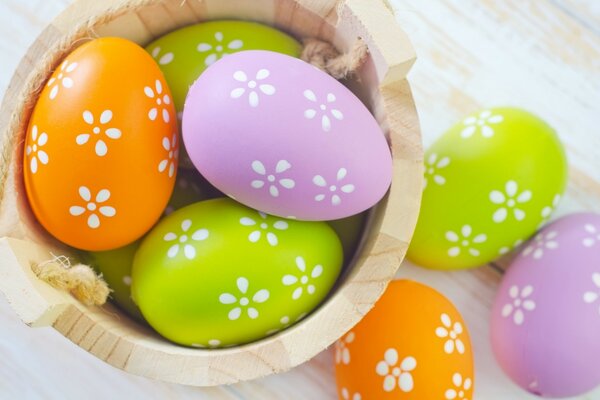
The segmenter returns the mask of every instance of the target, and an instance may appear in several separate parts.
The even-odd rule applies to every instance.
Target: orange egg
[[[89,42],[76,49],[59,65],[40,94],[31,117],[26,136],[23,171],[27,195],[34,214],[47,231],[61,241],[76,248],[95,251],[112,249],[123,246],[137,239],[149,230],[161,215],[172,192],[176,174],[179,142],[176,117],[170,91],[159,68],[149,54],[135,43],[120,38],[101,38]]]
[[[361,322],[337,342],[335,358],[337,383],[340,400],[374,400],[397,399],[430,400],[471,400],[473,395],[473,363],[472,350],[468,332],[460,314],[448,300],[433,289],[413,281],[402,280],[392,282],[385,293],[372,310]]]

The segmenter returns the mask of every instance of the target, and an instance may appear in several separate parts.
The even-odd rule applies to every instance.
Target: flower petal
[[[322,265],[318,264],[313,269],[311,273],[311,277],[313,278],[317,278],[321,276],[323,272],[323,268]]]
[[[513,307],[512,304],[507,304],[505,305],[504,305],[501,311],[501,315],[504,317],[505,317],[509,316],[512,312],[513,311]]]
[[[521,221],[525,219],[526,215],[526,214],[523,210],[515,208],[513,211],[515,218],[517,221]]]
[[[45,165],[48,164],[49,158],[46,152],[42,150],[39,150],[37,154],[37,157],[41,163]]]
[[[89,202],[91,199],[91,193],[89,189],[85,186],[81,186],[78,191],[81,198],[86,201]]]
[[[247,311],[248,316],[252,319],[256,319],[259,315],[258,311],[254,308],[253,307],[249,307]]]
[[[284,275],[283,279],[282,277],[282,282],[285,286],[289,286],[295,284],[298,280],[299,279],[295,276],[291,275]]]
[[[448,255],[451,257],[458,257],[456,256],[460,255],[460,251],[461,251],[459,247],[453,247],[448,250]]]
[[[205,43],[201,43],[197,46],[197,50],[200,52],[204,52],[208,51],[212,49],[212,45]]]
[[[399,378],[399,385],[400,389],[404,392],[411,392],[414,386],[413,378],[411,374],[409,373],[402,373]]]
[[[181,228],[183,232],[187,232],[191,226],[192,225],[192,221],[189,219],[185,219],[181,224]]]
[[[486,242],[487,238],[487,235],[483,234],[478,234],[473,240],[474,243],[482,243]]]
[[[327,184],[324,178],[320,175],[317,175],[313,177],[313,183],[318,186],[323,187],[325,187]]]
[[[252,299],[255,303],[262,303],[268,300],[270,295],[269,291],[265,289],[262,289],[255,293]]]
[[[94,119],[93,114],[89,111],[87,110],[83,112],[83,118],[86,123],[90,125],[91,125],[94,123]]]
[[[107,148],[106,143],[102,140],[101,139],[97,141],[95,147],[95,153],[99,156],[101,157],[106,155],[107,153]]]
[[[332,205],[336,206],[340,204],[341,204],[341,199],[338,195],[334,194],[332,197],[331,201]]]
[[[176,239],[177,239],[177,235],[175,233],[171,232],[168,232],[163,238],[164,241],[172,241]]]
[[[214,53],[210,53],[205,59],[205,65],[209,66],[213,64],[217,61],[218,57],[218,55]]]
[[[297,256],[295,260],[296,265],[300,271],[305,272],[306,270],[306,265],[305,261],[302,256]]]
[[[295,300],[299,299],[301,297],[303,290],[302,286],[300,286],[295,289],[292,295],[292,299]]]
[[[111,121],[113,117],[113,114],[111,110],[107,110],[103,111],[100,117],[100,122],[101,124],[105,124]]]
[[[343,185],[341,188],[342,192],[347,193],[351,193],[355,190],[355,186],[352,184],[346,184],[348,185]]]
[[[159,64],[162,65],[166,65],[170,63],[174,60],[174,54],[171,52],[164,54],[159,60]]]
[[[487,120],[488,123],[495,124],[502,122],[504,119],[502,115],[494,115],[490,117]]]
[[[467,127],[461,131],[461,137],[467,139],[465,138],[470,138],[474,134],[477,129],[475,126],[469,126]]]
[[[173,258],[178,254],[179,248],[179,244],[173,244],[168,250],[167,255],[169,258]]]
[[[166,159],[160,162],[158,166],[158,171],[160,172],[164,172],[168,164],[168,160]]]
[[[597,300],[599,296],[597,293],[591,292],[585,292],[583,298],[584,302],[588,303],[592,303],[596,301]]]
[[[158,110],[157,108],[153,108],[149,111],[148,115],[149,119],[153,121],[156,120],[156,119],[158,115]]]
[[[69,213],[74,216],[78,216],[84,213],[85,212],[85,208],[78,206],[73,206],[69,208]]]
[[[35,174],[37,172],[38,168],[37,158],[34,156],[33,156],[30,162],[30,166],[31,172]]]
[[[457,387],[459,388],[462,387],[463,380],[461,374],[459,373],[454,373],[452,379],[453,384]]]
[[[331,122],[328,116],[327,115],[323,115],[322,118],[322,128],[325,132],[329,132],[331,129]]]
[[[316,115],[316,110],[312,109],[307,109],[306,111],[305,109],[304,116],[308,119],[313,119]]]
[[[267,238],[268,243],[272,246],[276,246],[278,244],[278,240],[276,235],[271,232],[268,232],[266,236]]]
[[[108,206],[103,206],[99,208],[99,212],[103,215],[107,217],[112,217],[116,215],[116,210],[114,207]]]
[[[55,99],[57,95],[59,90],[59,86],[57,85],[51,89],[49,97],[51,100]]]
[[[120,138],[122,134],[120,130],[116,128],[110,128],[106,130],[105,133],[109,138],[114,139],[118,139]]]
[[[311,90],[306,90],[303,92],[304,96],[304,97],[313,102],[316,102],[317,100],[315,95],[313,91]]]
[[[526,300],[524,301],[523,301],[522,305],[524,309],[530,311],[534,310],[536,306],[534,301],[530,300]]]
[[[252,219],[248,217],[242,217],[240,220],[240,224],[246,226],[252,226],[256,224],[256,222]]]
[[[154,98],[155,96],[153,89],[147,86],[145,88],[144,86],[144,91],[145,95],[149,98]]]
[[[255,180],[251,182],[251,186],[256,189],[258,189],[262,188],[265,184],[265,181]]]
[[[279,192],[278,188],[274,185],[272,185],[269,187],[269,191],[272,197],[277,197],[279,196]]]
[[[597,287],[600,288],[600,273],[593,273],[592,278],[592,280]]]
[[[449,232],[446,232],[445,236],[447,240],[454,243],[459,241],[459,237],[456,233],[452,231],[447,231]]]
[[[88,134],[79,134],[76,138],[76,142],[78,145],[82,145],[88,142],[90,135]]]
[[[100,203],[104,202],[110,198],[110,191],[106,189],[102,189],[97,193],[96,198],[95,197],[96,202]]]
[[[239,40],[234,40],[230,42],[227,46],[229,49],[236,50],[242,48],[243,44],[242,40],[241,40],[237,39]]]
[[[257,160],[254,160],[251,165],[253,170],[257,173],[261,175],[265,175],[266,174],[266,170],[264,164],[261,162]]]
[[[384,354],[384,359],[387,363],[388,365],[393,366],[397,364],[398,362],[398,355],[397,351],[393,348],[389,348]]]
[[[343,114],[340,110],[334,109],[332,109],[331,112],[332,116],[338,120],[343,120]]]
[[[244,88],[236,88],[231,91],[230,96],[231,98],[235,99],[239,98],[244,94],[246,89]]]
[[[240,317],[241,313],[241,308],[239,307],[237,307],[233,309],[228,313],[228,319],[231,320],[236,320]]]
[[[90,228],[95,229],[99,227],[100,226],[100,222],[99,218],[96,214],[92,213],[88,218],[87,223]]]
[[[323,194],[319,194],[315,196],[315,200],[319,202],[325,199],[326,196]]]
[[[465,352],[465,348],[464,344],[461,339],[456,339],[455,341],[455,345],[457,350],[459,354],[464,354]]]
[[[291,164],[286,160],[279,160],[276,166],[276,173],[281,173],[286,171],[291,168]]]
[[[199,229],[192,234],[192,239],[196,241],[201,241],[206,240],[209,236],[209,231],[206,229]]]
[[[471,236],[472,232],[472,227],[469,225],[464,225],[461,230],[461,232],[464,238],[468,238]]]
[[[508,215],[508,211],[507,209],[503,207],[504,208],[500,208],[494,212],[493,217],[493,221],[496,223],[501,223],[505,221]]]
[[[506,197],[505,196],[502,192],[495,190],[491,192],[489,196],[491,202],[495,204],[502,204],[506,201]]]
[[[454,351],[454,341],[450,339],[446,341],[444,345],[444,349],[445,353],[450,354],[452,354]]]
[[[170,115],[167,109],[165,107],[162,111],[163,122],[168,123],[170,122]]]
[[[442,313],[440,317],[440,319],[442,323],[446,328],[450,328],[452,323],[451,319],[448,314],[444,313]]]
[[[448,332],[445,328],[441,327],[437,327],[435,331],[437,337],[444,338],[448,336]]]
[[[526,285],[521,291],[521,297],[524,298],[529,297],[533,292],[534,291],[533,286],[529,285]]]
[[[219,298],[220,303],[225,304],[233,304],[237,302],[237,298],[231,294],[229,293],[224,293],[220,295]]]
[[[247,80],[247,75],[244,73],[246,72],[240,71],[239,70],[235,72],[233,76],[234,79],[240,82],[246,82]]]
[[[286,178],[287,179],[283,179],[279,180],[280,185],[285,188],[287,189],[291,189],[295,187],[295,183],[294,180]]]
[[[248,280],[244,277],[239,277],[236,282],[237,284],[237,286],[241,293],[244,294],[247,292],[249,284]]]
[[[280,230],[284,230],[288,229],[289,226],[287,222],[279,220],[273,224],[273,226],[274,228]]]
[[[514,323],[517,325],[522,325],[524,321],[524,315],[522,311],[523,310],[517,309],[514,314],[513,317]]]
[[[249,241],[255,243],[259,240],[261,236],[261,232],[259,231],[254,231],[250,233],[248,237]]]
[[[532,198],[532,192],[528,190],[527,190],[523,192],[517,197],[517,201],[520,203],[524,203],[529,202]]]
[[[196,250],[192,245],[188,244],[187,243],[184,247],[184,254],[187,259],[191,260],[195,258],[196,254]]]
[[[515,181],[511,180],[507,182],[505,186],[506,193],[508,196],[509,197],[514,197],[516,194],[518,190],[518,185]]]
[[[66,73],[70,73],[74,71],[78,66],[78,63],[76,62],[70,63],[69,64],[67,60],[64,65],[66,66],[66,70],[65,68]]]
[[[248,98],[249,104],[252,107],[258,107],[259,103],[259,99],[258,95],[255,91],[251,91]]]
[[[481,127],[482,132],[482,136],[486,138],[490,138],[493,137],[494,133],[494,130],[490,127],[486,125],[485,125]]]
[[[380,361],[376,366],[376,373],[381,376],[386,376],[389,372],[389,364],[384,361]]]

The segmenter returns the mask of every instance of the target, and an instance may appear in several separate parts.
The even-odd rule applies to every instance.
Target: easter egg
[[[110,299],[130,316],[139,321],[143,321],[143,318],[137,306],[131,298],[131,269],[134,257],[141,241],[137,241],[133,243],[117,249],[99,252],[86,252],[84,255],[85,262],[91,265],[97,272],[101,274],[111,290]]]
[[[300,43],[285,33],[262,24],[252,22],[223,20],[224,21],[210,21],[176,30],[165,35],[149,44],[146,48],[159,64],[172,91],[175,106],[178,112],[182,111],[189,88],[205,69],[226,55],[244,50],[268,50],[282,53],[297,57],[301,51]]]
[[[582,213],[564,217],[542,229],[537,236],[525,245],[506,273],[499,288],[492,311],[491,338],[495,356],[506,373],[519,385],[531,393],[546,397],[561,398],[580,395],[600,385],[600,370],[597,365],[600,358],[600,272],[600,214]]]
[[[343,260],[341,245],[333,230],[324,222],[306,222],[283,219],[255,211],[227,198],[220,198],[196,203],[174,212],[162,220],[144,239],[135,257],[132,272],[132,295],[149,324],[164,337],[179,344],[197,347],[218,347],[247,343],[281,330],[310,312],[324,300],[338,277]]]
[[[133,242],[149,230],[161,215],[170,196],[175,180],[178,145],[175,113],[168,88],[156,63],[143,49],[132,42],[117,38],[101,38],[85,43],[70,54],[58,67],[42,91],[34,108],[27,130],[23,163],[25,186],[31,209],[42,226],[57,239],[78,249],[99,251],[117,248]]]
[[[539,118],[523,110],[512,108],[495,108],[471,115],[444,134],[426,153],[426,170],[421,212],[408,254],[409,258],[416,263],[429,268],[444,269],[470,268],[490,262],[531,236],[550,215],[564,192],[567,178],[567,163],[564,150],[554,130]]]
[[[335,355],[337,387],[340,399],[472,399],[474,383],[472,349],[468,332],[460,314],[444,296],[427,286],[408,280],[399,280],[390,283],[385,293],[363,320],[337,342]]]
[[[302,220],[328,220],[344,218],[361,212],[374,205],[384,196],[391,182],[392,168],[391,153],[381,129],[366,107],[341,83],[318,69],[298,59],[277,53],[257,50],[237,53],[221,59],[205,71],[190,89],[184,109],[183,122],[183,140],[192,162],[207,180],[224,193],[242,203],[270,214]]]

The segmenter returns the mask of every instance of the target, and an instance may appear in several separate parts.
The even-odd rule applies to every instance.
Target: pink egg
[[[392,166],[391,154],[383,133],[375,119],[357,97],[339,82],[311,65],[293,57],[266,51],[246,51],[227,56],[207,69],[190,89],[184,108],[183,121],[183,139],[193,164],[214,186],[231,197],[249,206],[271,214],[305,220],[332,220],[354,215],[375,205],[385,194],[391,182]]]
[[[571,397],[587,392],[600,384],[600,215],[586,213],[570,215],[546,227],[532,240],[524,246],[503,279],[493,307],[491,334],[493,348],[497,359],[504,370],[516,383],[531,393],[546,397]]]

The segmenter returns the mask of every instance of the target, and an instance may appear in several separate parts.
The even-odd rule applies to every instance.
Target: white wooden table
[[[479,108],[497,105],[512,105],[526,108],[541,116],[557,129],[567,148],[571,167],[568,194],[558,211],[559,215],[578,210],[600,211],[600,0],[393,0],[398,19],[411,38],[420,58],[410,76],[421,120],[425,144],[429,144],[447,128],[466,114]],[[331,350],[324,352],[310,362],[288,373],[234,386],[203,389],[162,383],[130,375],[104,364],[68,341],[50,328],[29,329],[19,321],[4,299],[0,297],[0,399],[121,399],[298,399],[323,400],[336,398]],[[493,359],[488,338],[489,311],[504,265],[500,263],[470,271],[446,273],[423,270],[405,263],[397,276],[414,278],[435,287],[451,299],[461,311],[471,331],[476,359],[476,400],[534,399],[515,386],[505,377]],[[68,4],[70,0],[0,0],[0,95],[4,92],[14,69],[28,46],[48,22]],[[600,389],[578,399],[600,399]]]

